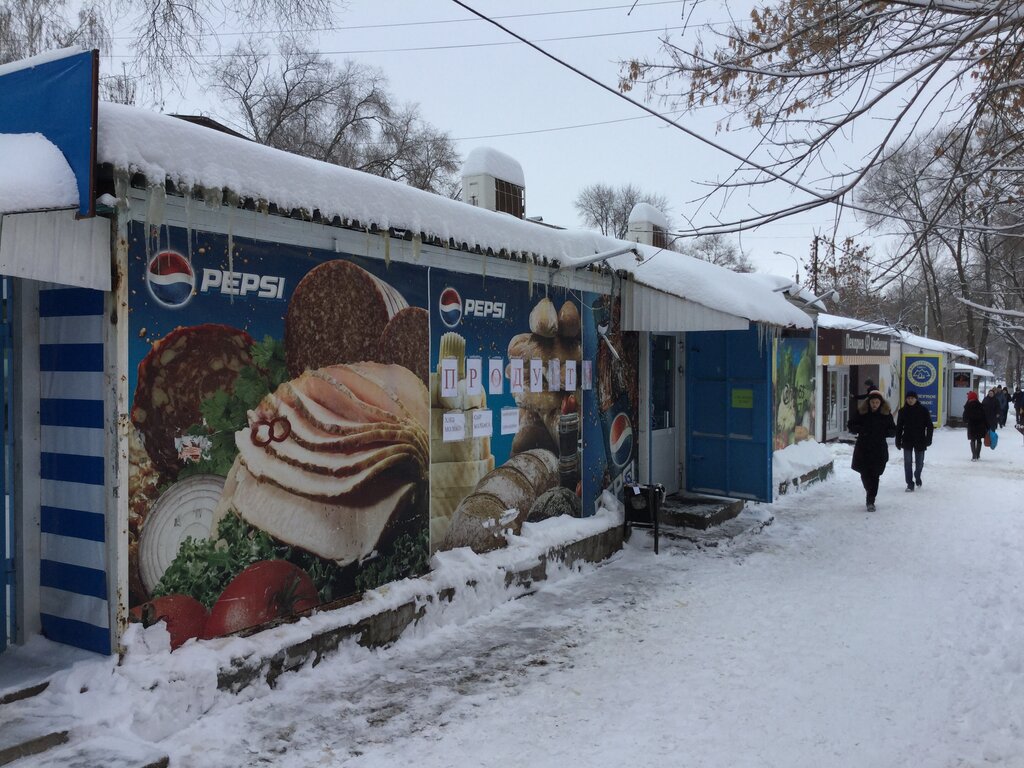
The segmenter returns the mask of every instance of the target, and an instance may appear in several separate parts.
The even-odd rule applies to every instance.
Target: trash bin
[[[654,551],[657,555],[659,551],[659,511],[665,495],[664,485],[658,484],[625,484],[622,490],[622,500],[625,508],[624,523],[624,537],[628,538],[633,526],[639,527],[652,528],[654,535]]]

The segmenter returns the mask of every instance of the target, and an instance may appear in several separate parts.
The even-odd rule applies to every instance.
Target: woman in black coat
[[[905,395],[905,404],[899,409],[897,416],[895,442],[896,448],[904,452],[905,478],[908,492],[914,491],[916,486],[922,486],[922,471],[925,451],[931,445],[934,429],[930,412],[926,406],[919,402],[916,391],[908,390]]]
[[[879,391],[875,390],[869,393],[867,399],[858,403],[856,411],[851,417],[848,423],[848,430],[857,435],[851,467],[860,474],[866,494],[866,507],[868,511],[874,511],[880,476],[883,475],[889,456],[886,438],[896,435],[896,428],[890,408]]]
[[[977,393],[969,390],[963,413],[963,420],[967,427],[967,434],[970,444],[972,455],[972,462],[980,459],[982,442],[989,429],[989,419],[981,402],[979,402]]]

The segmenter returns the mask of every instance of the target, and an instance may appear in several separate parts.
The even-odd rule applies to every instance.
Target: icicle
[[[130,188],[130,177],[128,172],[123,169],[119,168],[114,171],[114,183],[115,195],[117,199],[117,207],[119,215],[126,213],[129,209],[130,205],[128,196]]]
[[[186,232],[188,253],[187,254],[190,264],[193,258],[192,241],[192,208],[193,202],[192,195],[190,190],[186,190],[184,195],[185,215]]]
[[[163,185],[152,184],[147,189],[147,209],[145,223],[145,228],[147,251],[147,264],[151,253],[151,245],[155,230],[156,240],[156,247],[159,251],[160,243],[160,229],[165,217],[166,190]]]
[[[233,229],[234,221],[237,209],[238,197],[236,193],[229,191],[225,196],[225,200],[228,214],[227,221],[228,253],[228,268],[229,276],[224,279],[234,283],[233,255],[234,248],[233,239]],[[229,302],[233,304],[234,293],[229,291]]]
[[[419,262],[421,256],[422,242],[422,238],[420,234],[415,234],[412,239],[412,247],[413,261],[417,263]]]
[[[487,271],[487,255],[485,250],[481,256],[481,272],[482,278],[484,282],[486,281]]]
[[[369,227],[364,227],[365,239],[365,254],[369,259],[371,248],[371,235]]]
[[[389,268],[391,260],[390,245],[390,232],[387,230],[382,231],[384,251],[384,259],[386,267]]]
[[[534,282],[533,269],[533,260],[532,256],[527,256],[527,271],[529,294],[529,296],[532,300],[533,294],[533,286]]]

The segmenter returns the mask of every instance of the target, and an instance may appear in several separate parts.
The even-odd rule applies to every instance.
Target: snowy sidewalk
[[[637,530],[624,551],[605,563],[541,586],[539,593],[461,621],[421,627],[386,650],[370,651],[351,644],[317,666],[280,679],[276,690],[256,686],[237,696],[160,679],[161,667],[134,669],[135,683],[116,690],[95,676],[67,680],[48,705],[79,708],[71,715],[100,722],[111,744],[168,753],[171,766],[392,766],[414,761],[418,768],[461,766],[742,766],[883,768],[1024,765],[1024,613],[1022,540],[1024,452],[1019,435],[1004,429],[1000,446],[972,464],[963,430],[939,430],[926,459],[923,489],[905,494],[901,458],[896,453],[882,481],[877,513],[865,513],[859,478],[849,470],[850,446],[835,446],[835,478],[744,512],[755,522],[774,514],[774,524],[712,549],[668,538],[655,558],[648,532]],[[98,686],[92,699],[72,693],[82,682]],[[140,695],[148,673],[163,695]],[[38,759],[14,765],[60,765]]]

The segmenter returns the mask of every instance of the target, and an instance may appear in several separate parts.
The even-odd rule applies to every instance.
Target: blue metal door
[[[14,639],[16,627],[15,599],[16,595],[14,551],[15,552],[11,462],[12,458],[11,405],[11,385],[14,377],[12,368],[11,295],[12,281],[5,277],[0,279],[0,391],[0,477],[0,497],[3,509],[0,530],[0,618],[0,653]]]
[[[686,406],[687,422],[686,461],[686,487],[688,491],[765,501],[772,501],[771,464],[771,340],[752,327],[746,331],[712,331],[688,333],[686,339]]]

